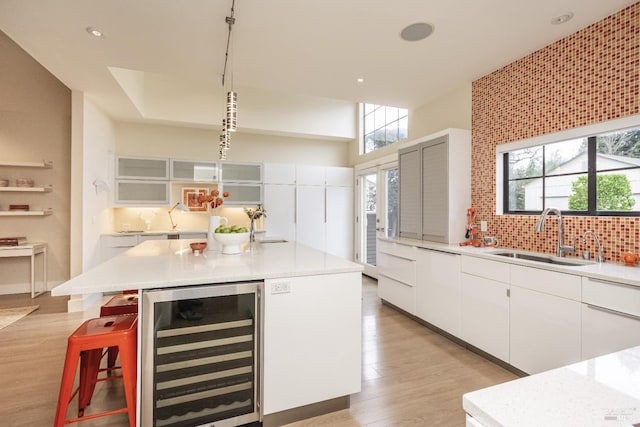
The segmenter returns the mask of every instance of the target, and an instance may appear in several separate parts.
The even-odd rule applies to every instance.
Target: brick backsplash
[[[640,113],[640,21],[640,1],[608,17],[473,82],[472,89],[472,202],[478,211],[478,220],[488,221],[488,234],[497,236],[501,246],[521,249],[554,253],[557,242],[556,222],[552,215],[547,222],[546,229],[541,235],[533,231],[537,217],[524,215],[496,215],[495,171],[496,145]],[[626,218],[563,216],[566,242],[588,230],[593,230],[601,237],[606,259],[618,261],[623,251],[640,252],[639,244],[640,218]],[[577,254],[584,250],[596,250],[590,237],[583,246],[578,239]]]

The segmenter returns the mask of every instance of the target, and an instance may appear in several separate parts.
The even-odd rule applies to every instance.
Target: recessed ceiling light
[[[555,25],[559,25],[567,22],[573,18],[574,14],[571,12],[566,12],[556,17],[551,20],[551,24]]]
[[[355,80],[359,83],[363,83],[364,82],[364,78],[360,78],[362,77],[358,78]]]
[[[426,23],[415,23],[406,27],[402,30],[400,34],[402,39],[406,41],[417,41],[422,40],[429,36],[433,31],[433,25]]]
[[[87,27],[86,30],[90,35],[97,37],[103,37],[104,34],[98,29],[94,27]]]

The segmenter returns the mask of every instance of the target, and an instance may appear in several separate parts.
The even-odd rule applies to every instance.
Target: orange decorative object
[[[636,263],[637,263],[639,259],[638,255],[635,254],[631,252],[626,252],[622,254],[622,259],[626,266],[632,266]]]
[[[216,189],[215,189],[211,191],[211,195],[214,197],[217,197],[219,195],[219,191]]]
[[[223,192],[223,197],[229,197],[229,192],[225,192],[227,191]]]

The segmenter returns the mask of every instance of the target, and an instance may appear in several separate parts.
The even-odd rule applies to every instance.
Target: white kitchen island
[[[143,243],[54,288],[51,295],[75,295],[136,289],[144,293],[156,290],[257,281],[264,282],[262,323],[263,335],[261,400],[264,425],[280,425],[301,418],[348,407],[350,395],[361,390],[361,265],[292,242],[278,243],[255,243],[246,247],[242,254],[224,255],[216,251],[206,251],[198,255],[193,254],[188,244],[194,240],[152,240]],[[141,406],[153,397],[145,395],[139,378],[139,425],[152,425],[141,411]],[[144,346],[151,331],[139,326],[139,343]],[[144,310],[141,308],[139,325],[145,325]],[[139,357],[141,377],[144,368]]]
[[[468,415],[467,426],[480,427],[537,427],[542,426],[583,427],[587,426],[610,427],[628,427],[640,425],[640,346],[552,370],[469,393],[463,395],[463,407]]]

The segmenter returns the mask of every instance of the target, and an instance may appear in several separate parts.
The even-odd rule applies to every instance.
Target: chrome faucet
[[[537,222],[535,227],[535,231],[538,232],[544,231],[545,222],[547,217],[550,213],[555,213],[558,218],[558,234],[557,257],[563,257],[564,253],[571,252],[575,252],[575,238],[573,246],[568,246],[564,245],[564,241],[562,221],[561,211],[556,208],[546,208],[542,213],[539,218]]]
[[[598,263],[601,263],[605,261],[603,254],[603,248],[599,238],[597,234],[593,230],[588,230],[583,233],[582,238],[582,245],[586,244],[586,235],[592,235],[598,247],[598,253],[595,258]],[[583,258],[589,260],[589,252],[584,250],[583,254]]]

